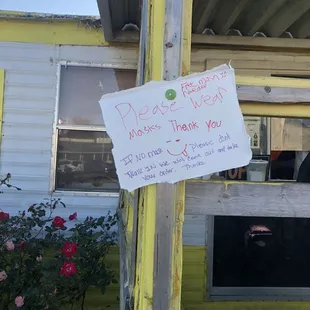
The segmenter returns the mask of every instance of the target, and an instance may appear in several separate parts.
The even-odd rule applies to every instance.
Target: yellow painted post
[[[5,77],[4,70],[2,69],[0,69],[0,145],[1,147],[2,133],[3,115],[4,95],[4,91]]]
[[[137,197],[136,192],[129,192],[121,189],[119,200],[119,204],[117,212],[118,214],[119,246],[120,254],[120,309],[127,309],[126,307],[132,304],[134,280],[135,278],[135,269],[136,247],[136,228],[137,212],[138,208],[137,203]]]
[[[181,181],[175,187],[175,198],[173,215],[174,213],[174,220],[172,230],[172,251],[171,255],[172,259],[170,283],[170,293],[171,297],[170,306],[170,310],[177,310],[181,309],[182,272],[183,268],[183,238],[182,240],[184,218],[185,206],[185,181]],[[191,56],[191,43],[192,21],[192,10],[193,0],[183,0],[183,21],[182,44],[182,75],[186,75],[190,74]]]
[[[182,268],[183,262],[183,244],[182,239],[184,216],[185,186],[185,182],[180,182],[174,185],[161,183],[157,187],[157,212],[156,235],[156,260],[155,262],[156,274],[154,286],[155,293],[154,304],[154,309],[170,309],[177,310],[181,309]],[[177,79],[179,75],[187,75],[190,71],[191,37],[192,1],[182,0],[183,1],[166,0],[165,22],[164,33],[165,46],[164,51],[164,79],[169,80]]]
[[[136,265],[135,298],[135,310],[162,309],[172,309],[177,310],[181,309],[182,260],[182,234],[184,218],[185,182],[180,182],[175,185],[154,185],[143,188],[140,192],[140,199],[138,217],[137,256]],[[162,80],[165,75],[168,79],[178,77],[181,73],[185,75],[190,73],[191,38],[192,0],[183,0],[179,3],[175,3],[170,0],[144,0],[143,5],[148,5],[148,14],[147,49],[145,63],[145,81],[156,80]],[[181,18],[177,12],[174,27],[169,29],[170,18],[174,14],[173,7],[181,11]],[[173,40],[173,31],[177,32],[179,45],[175,41],[173,49],[169,50],[169,44],[164,40]],[[144,66],[141,58],[141,51],[144,47],[140,45],[140,66]],[[181,52],[181,57],[173,57]],[[144,44],[141,37],[140,42]]]
[[[154,255],[154,248],[155,244],[154,242],[155,230],[156,206],[154,206],[154,201],[156,201],[156,186],[154,185],[141,189],[138,213],[138,224],[137,249],[136,270],[136,274],[134,296],[134,310],[149,310],[153,309],[153,277]]]
[[[266,103],[240,102],[240,106],[243,114],[251,116],[280,117],[285,117],[308,118],[310,114],[310,105],[299,102],[288,104],[288,103],[280,105],[280,103]],[[236,81],[237,85],[258,86],[267,86],[277,88],[293,88],[292,92],[299,88],[300,89],[310,89],[310,81],[306,79],[287,78],[275,77],[242,76],[236,75]]]
[[[156,228],[156,185],[151,185],[140,190],[138,217],[137,238],[136,273],[134,295],[134,310],[148,310],[153,309],[153,291],[154,269],[155,230]],[[147,16],[141,16],[147,20],[147,47],[145,63],[145,81],[156,80],[161,80],[163,75],[163,34],[165,10],[165,0],[144,0],[142,5],[147,5]]]

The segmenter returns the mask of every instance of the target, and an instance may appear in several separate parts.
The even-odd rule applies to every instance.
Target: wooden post
[[[182,234],[184,215],[185,183],[180,181],[177,185],[165,184],[157,184],[156,203],[157,207],[156,222],[156,240],[154,276],[154,309],[181,309],[181,303],[182,271],[183,258]],[[164,80],[175,80],[182,74],[188,74],[190,69],[191,31],[192,5],[192,1],[184,1],[166,0],[165,7],[164,48]]]
[[[174,185],[168,184],[157,184],[156,203],[157,207],[156,222],[156,241],[154,275],[154,298],[153,309],[173,309],[177,310],[181,309],[182,266],[183,262],[182,249],[182,233],[184,218],[185,182],[180,182]],[[186,0],[182,1],[166,0],[165,7],[164,48],[164,80],[173,80],[177,78],[182,74],[188,74],[190,70],[191,30],[192,8],[192,1]]]
[[[133,305],[133,290],[135,278],[136,263],[136,242],[137,222],[138,218],[137,214],[138,208],[138,194],[139,190],[129,193],[128,191],[122,190],[120,194],[118,213],[119,244],[120,252],[120,310],[132,309]]]
[[[181,309],[182,258],[182,230],[184,218],[185,183],[180,181],[177,185],[165,184],[159,184],[145,187],[140,191],[138,219],[135,294],[135,310],[144,310],[153,309],[160,310]],[[145,81],[154,80],[172,80],[177,78],[182,74],[189,74],[190,68],[191,34],[192,0],[143,0],[142,25],[148,25],[148,32],[141,28],[140,43],[146,41],[146,53],[145,62],[140,57],[139,68],[141,77],[141,67],[145,66]],[[140,50],[140,55],[144,52],[142,44]],[[144,10],[147,5],[148,10],[146,15]]]
[[[134,310],[148,310],[155,309],[153,306],[154,259],[155,237],[156,213],[156,184],[142,188],[139,192],[138,220],[137,231],[136,271],[134,294]],[[152,80],[162,80],[163,74],[163,35],[165,4],[165,0],[143,0],[142,17],[142,27],[140,35],[140,51],[139,72],[140,82],[144,82]]]

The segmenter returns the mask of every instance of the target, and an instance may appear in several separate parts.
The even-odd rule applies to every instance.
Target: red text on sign
[[[164,115],[169,112],[174,112],[183,108],[185,108],[178,105],[176,101],[171,103],[163,102],[161,104],[153,106],[144,106],[136,110],[130,103],[121,103],[116,105],[115,107],[122,121],[124,127],[127,129],[127,124],[131,126],[134,124],[138,126],[141,121],[150,120],[153,116],[158,115]]]
[[[223,71],[216,74],[209,76],[211,75],[203,77],[198,81],[199,85],[206,85],[211,82],[216,81],[222,80],[223,79],[227,77],[227,71]]]
[[[198,122],[192,121],[189,123],[178,123],[177,120],[169,120],[170,124],[171,123],[173,131],[175,132],[182,131],[191,131],[196,129],[200,129],[197,123]]]
[[[210,121],[206,121],[205,123],[208,129],[208,131],[209,133],[211,129],[213,129],[218,128],[222,126],[222,121],[220,121],[222,120],[218,121],[208,120]]]
[[[161,129],[161,126],[160,126],[156,124],[156,125],[145,126],[141,129],[132,129],[129,133],[129,139],[131,140],[135,138],[136,137],[140,137],[146,134],[148,134],[152,132],[157,131]]]
[[[214,81],[219,81],[227,77],[227,71],[223,71],[216,74],[210,75],[203,77],[199,80],[197,84],[196,84],[192,81],[187,81],[181,84],[181,90],[184,98],[188,96],[192,93],[198,92],[208,87],[208,84]]]
[[[190,98],[192,105],[195,109],[199,108],[206,105],[208,106],[212,106],[218,102],[222,103],[223,101],[223,97],[225,92],[227,92],[226,88],[218,87],[217,93],[214,95],[201,95],[200,99],[201,100],[197,101],[192,98]]]

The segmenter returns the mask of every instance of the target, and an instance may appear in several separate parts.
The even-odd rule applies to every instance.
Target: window
[[[136,80],[136,71],[107,68],[74,66],[61,66],[58,114],[56,127],[57,135],[57,144],[55,188],[57,190],[107,192],[119,192],[119,186],[113,158],[111,151],[113,147],[110,139],[105,130],[104,121],[99,103],[100,98],[105,94],[125,89],[134,87]]]
[[[266,287],[275,288],[287,288],[291,287],[306,288],[310,288],[310,269],[309,265],[310,257],[310,242],[308,237],[310,234],[310,219],[292,218],[254,217],[238,217],[216,216],[214,220],[213,285],[217,287],[239,287],[248,288],[253,287],[262,288]]]
[[[271,216],[267,217],[267,213],[261,216],[210,216],[208,223],[208,256],[210,272],[208,274],[208,292],[212,300],[291,300],[310,299],[310,269],[309,265],[310,257],[310,218],[275,217]],[[263,118],[245,117],[246,127],[251,138],[253,157],[269,163],[264,166],[251,167],[255,173],[264,174],[259,181],[270,180],[276,181],[310,183],[310,119],[278,118]],[[239,180],[251,180],[254,174],[249,176],[250,166],[226,171],[220,174],[223,178]],[[245,205],[240,206],[240,210],[246,210],[246,198]],[[265,210],[272,210],[267,207],[261,207]],[[248,212],[239,211],[240,215]],[[284,207],[279,213],[285,212]],[[292,200],[292,205],[297,202]]]

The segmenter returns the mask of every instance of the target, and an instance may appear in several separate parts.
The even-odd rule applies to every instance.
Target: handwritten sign
[[[146,185],[163,182],[174,183],[178,181],[247,165],[251,158],[252,154],[242,115],[237,98],[234,72],[233,68],[223,65],[212,70],[192,75],[168,82],[152,82],[140,87],[111,94],[104,95],[100,101],[102,111],[108,134],[112,140],[114,147],[112,151],[121,187],[130,191]]]

